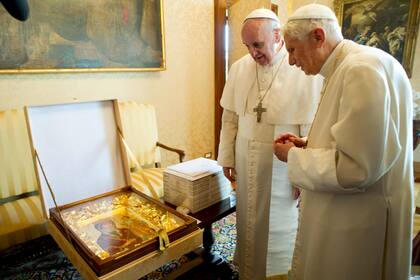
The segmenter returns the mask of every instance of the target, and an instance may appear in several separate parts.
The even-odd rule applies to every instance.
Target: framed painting
[[[165,50],[163,12],[163,0],[74,0],[70,1],[62,0],[29,0],[30,15],[27,21],[20,22],[12,18],[0,4],[0,73],[76,72],[147,71],[160,71],[165,70]]]
[[[342,31],[345,38],[352,40],[360,44],[376,47],[381,49],[389,53],[399,61],[404,67],[409,77],[411,77],[412,67],[415,49],[415,44],[418,28],[419,0],[334,0],[335,11],[342,27]]]

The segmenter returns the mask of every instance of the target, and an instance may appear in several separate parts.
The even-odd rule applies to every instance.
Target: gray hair
[[[303,40],[307,38],[307,36],[310,32],[316,28],[322,28],[326,33],[328,38],[339,41],[343,40],[343,35],[342,35],[340,26],[336,20],[326,19],[299,19],[297,20],[290,20],[282,27],[282,31],[283,35],[287,35],[291,37],[299,40]]]

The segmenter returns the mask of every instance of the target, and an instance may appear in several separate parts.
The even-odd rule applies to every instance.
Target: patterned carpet
[[[83,279],[50,236],[45,236],[16,246],[0,252],[0,279],[5,280],[16,280],[31,279],[35,280],[54,279],[75,280]],[[201,265],[189,272],[187,276],[182,276],[178,279],[237,279],[237,268],[232,264],[236,236],[235,221],[236,223],[235,213],[226,217],[213,225],[213,230],[215,237],[215,243],[212,249],[212,252],[219,255],[224,262],[218,269],[207,265]],[[188,257],[184,256],[179,259],[165,265],[144,277],[140,280],[157,280],[164,279],[169,274],[180,268],[184,263],[188,262]]]

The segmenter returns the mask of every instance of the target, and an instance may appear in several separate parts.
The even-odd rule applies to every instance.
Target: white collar
[[[338,59],[342,59],[339,55],[342,51],[342,47],[343,49],[345,44],[344,41],[346,40],[342,40],[335,48],[331,53],[324,63],[319,73],[321,75],[326,79],[332,74],[337,66],[338,66],[337,61]]]

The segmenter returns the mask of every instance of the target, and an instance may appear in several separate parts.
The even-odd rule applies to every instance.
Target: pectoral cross
[[[262,102],[260,101],[257,106],[253,108],[253,111],[257,113],[257,122],[260,123],[261,119],[262,113],[267,111],[267,109],[262,107]]]

